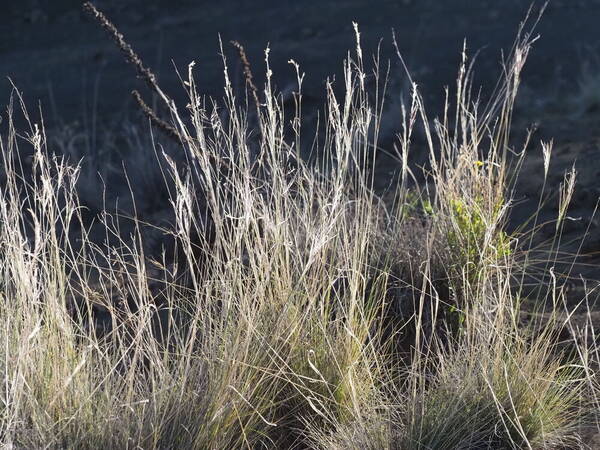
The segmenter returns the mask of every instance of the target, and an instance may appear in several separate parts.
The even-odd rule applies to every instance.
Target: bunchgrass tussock
[[[581,426],[594,426],[593,410],[598,404],[598,350],[593,339],[571,339],[569,352],[559,345],[556,325],[564,304],[558,280],[538,287],[553,298],[553,320],[526,326],[521,319],[521,284],[529,267],[527,239],[504,228],[512,203],[514,171],[523,155],[512,157],[510,134],[512,112],[523,64],[534,40],[521,30],[492,100],[483,106],[471,93],[472,77],[464,59],[458,76],[456,105],[448,103],[444,119],[430,121],[415,83],[400,139],[400,184],[390,205],[374,192],[373,171],[383,99],[368,90],[358,28],[355,23],[357,47],[344,63],[342,94],[326,84],[326,119],[315,162],[300,159],[299,105],[290,123],[280,95],[273,90],[267,50],[267,77],[262,90],[252,84],[253,108],[239,101],[230,82],[226,59],[223,102],[200,97],[190,63],[184,85],[189,99],[184,118],[150,72],[108,19],[88,3],[86,8],[98,18],[150,86],[167,104],[172,120],[165,129],[186,157],[161,154],[173,221],[167,230],[173,245],[159,255],[147,255],[145,222],[137,213],[135,194],[126,230],[120,216],[107,206],[94,217],[94,235],[77,191],[82,168],[48,145],[42,121],[28,116],[18,91],[9,106],[6,132],[1,141],[3,175],[0,196],[0,444],[7,448],[330,448],[381,449],[555,448],[579,443]],[[423,186],[411,186],[410,137],[418,122],[424,129],[430,159]],[[569,174],[562,189],[557,233],[566,213],[576,178]],[[16,132],[13,117],[22,113],[30,129]],[[24,148],[34,156],[29,166],[19,160]],[[595,336],[591,318],[578,332]],[[576,331],[569,314],[559,327]],[[98,226],[106,239],[96,239]],[[260,134],[249,127],[257,122]]]

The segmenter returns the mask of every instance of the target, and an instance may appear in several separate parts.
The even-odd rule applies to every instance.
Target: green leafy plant
[[[423,197],[422,193],[414,190],[408,190],[405,194],[401,205],[399,209],[399,216],[402,218],[429,216],[434,216],[434,209],[430,200]]]
[[[502,205],[502,201],[496,202],[486,221],[485,213],[486,209],[483,197],[478,195],[472,202],[457,198],[450,200],[450,211],[452,226],[449,227],[446,238],[454,260],[455,269],[466,274],[467,281],[476,281],[483,264],[510,256],[513,251],[510,237],[504,230],[496,229],[498,218]]]

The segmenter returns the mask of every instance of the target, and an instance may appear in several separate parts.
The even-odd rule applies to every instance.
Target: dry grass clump
[[[122,236],[118,219],[106,211],[98,218],[106,231],[106,243],[91,240],[76,193],[78,170],[47,150],[43,128],[33,124],[25,138],[18,136],[11,123],[2,145],[4,181],[0,199],[1,340],[0,441],[10,448],[546,448],[577,441],[577,425],[598,395],[593,366],[597,348],[576,344],[568,359],[555,348],[552,332],[523,329],[519,320],[518,276],[523,265],[518,239],[502,230],[510,202],[508,132],[520,71],[531,42],[528,35],[519,39],[496,97],[481,113],[469,93],[470,77],[462,72],[455,118],[431,123],[415,88],[401,138],[401,153],[407,162],[411,131],[420,117],[429,140],[431,170],[419,201],[424,214],[415,214],[414,197],[407,188],[411,171],[404,164],[395,207],[384,205],[372,191],[372,176],[367,173],[376,143],[381,99],[371,100],[364,87],[365,73],[359,45],[354,59],[345,62],[345,96],[337,98],[328,84],[327,118],[322,162],[312,167],[297,157],[300,138],[286,140],[286,119],[278,96],[272,92],[269,71],[262,104],[257,105],[261,136],[254,141],[248,128],[247,110],[239,107],[225,70],[225,114],[197,94],[191,64],[186,81],[190,116],[184,120],[170,102],[174,129],[188,156],[184,166],[164,154],[171,180],[174,253],[150,258],[145,253],[141,219],[134,215],[132,236]],[[31,146],[34,154],[31,174],[18,165],[19,146]]]

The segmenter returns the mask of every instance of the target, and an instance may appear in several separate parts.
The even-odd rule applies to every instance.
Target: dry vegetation
[[[415,85],[399,132],[398,157],[405,163],[393,201],[385,202],[373,193],[370,171],[383,102],[365,90],[367,75],[359,45],[344,66],[345,95],[338,99],[328,85],[324,136],[319,140],[321,160],[313,165],[298,159],[299,117],[291,117],[291,140],[279,98],[268,80],[258,105],[258,133],[251,134],[249,108],[236,98],[226,77],[223,115],[213,102],[198,96],[190,64],[185,85],[190,99],[185,118],[169,101],[172,129],[188,155],[185,165],[166,157],[173,214],[174,249],[153,260],[144,254],[142,223],[134,221],[134,236],[106,245],[91,240],[75,188],[80,169],[48,150],[43,128],[31,122],[27,133],[17,133],[11,122],[2,142],[3,178],[0,201],[0,443],[6,448],[260,448],[453,449],[558,448],[583,446],[581,435],[597,428],[598,388],[595,371],[599,361],[592,320],[583,325],[571,324],[560,277],[538,287],[546,320],[523,322],[520,312],[529,268],[529,235],[508,235],[504,229],[522,153],[509,149],[511,115],[521,71],[533,39],[520,33],[492,102],[484,105],[471,95],[469,70],[461,66],[455,98],[442,120],[429,120]],[[407,163],[414,127],[422,127],[429,143],[430,163],[425,185],[417,189]],[[567,174],[562,191],[557,237],[573,190],[574,174]],[[107,236],[120,236],[118,219],[107,212],[99,216]],[[32,173],[24,174],[19,158],[26,146],[33,150]],[[558,345],[561,329],[569,330],[569,340]],[[382,94],[386,81],[374,74]],[[550,159],[551,145],[543,146]],[[551,259],[546,271],[553,276]]]

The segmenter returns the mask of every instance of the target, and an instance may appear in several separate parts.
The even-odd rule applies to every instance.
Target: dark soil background
[[[394,28],[399,47],[428,104],[431,117],[439,113],[445,87],[454,85],[464,38],[470,55],[478,52],[476,85],[482,84],[484,93],[492,89],[501,69],[501,51],[509,52],[519,25],[530,7],[530,0],[384,0],[306,1],[98,0],[93,3],[107,14],[156,74],[163,89],[184,105],[183,91],[175,67],[185,74],[188,62],[195,60],[197,81],[203,93],[220,98],[223,90],[223,68],[218,39],[220,34],[233,78],[241,81],[241,72],[235,51],[228,42],[235,39],[245,45],[259,88],[264,80],[264,48],[270,45],[270,64],[278,88],[286,93],[295,87],[295,73],[287,60],[295,59],[306,74],[304,85],[305,111],[323,103],[325,78],[340,75],[343,58],[355,47],[352,21],[359,22],[364,55],[373,54],[381,41],[381,60],[391,60],[389,112],[383,128],[382,147],[390,152],[400,124],[399,100],[406,91],[406,81],[393,49],[391,35]],[[140,89],[148,99],[150,95],[104,32],[81,11],[81,0],[5,0],[0,18],[0,104],[7,104],[12,90],[8,76],[22,92],[31,113],[41,107],[51,143],[94,162],[81,188],[92,210],[101,193],[101,184],[94,180],[93,172],[121,166],[118,154],[131,159],[131,135],[121,139],[124,124],[135,124],[143,130],[147,125],[131,99],[131,89]],[[539,35],[523,75],[523,86],[516,117],[516,131],[536,127],[517,193],[520,202],[512,221],[522,220],[536,208],[543,173],[540,140],[554,138],[555,150],[551,166],[550,186],[556,190],[565,170],[575,163],[579,174],[577,190],[563,240],[565,251],[586,253],[572,274],[599,279],[600,221],[591,217],[600,193],[600,27],[600,0],[552,0],[536,30]],[[151,182],[142,189],[149,216],[164,208]],[[392,158],[382,157],[378,169],[379,187],[389,184],[396,166]],[[115,198],[127,187],[117,175],[108,192]],[[541,214],[545,219],[553,216],[558,202],[554,197]],[[415,162],[423,160],[418,143],[414,151]],[[144,146],[141,138],[134,150]],[[581,240],[588,227],[589,236]]]

